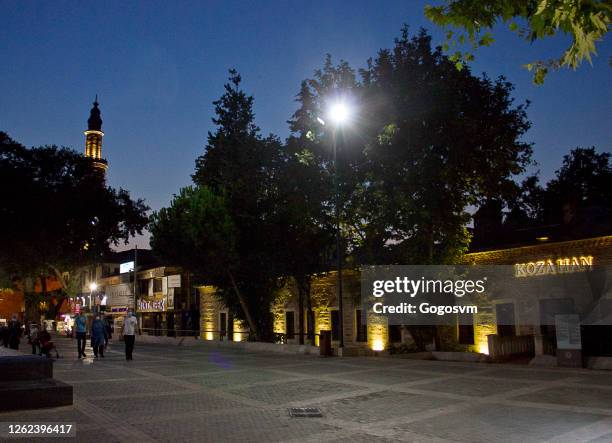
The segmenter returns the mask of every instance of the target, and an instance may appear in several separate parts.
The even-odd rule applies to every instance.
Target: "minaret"
[[[92,159],[95,167],[99,169],[104,173],[108,167],[107,161],[102,158],[102,139],[104,135],[102,131],[102,124],[101,113],[98,106],[97,94],[88,120],[88,130],[84,131],[86,137],[85,152],[85,156]]]

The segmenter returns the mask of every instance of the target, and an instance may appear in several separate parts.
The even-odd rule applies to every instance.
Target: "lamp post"
[[[339,326],[340,332],[339,349],[338,353],[341,357],[344,346],[344,330],[343,326],[344,320],[343,297],[343,288],[342,269],[343,255],[341,245],[341,232],[340,228],[341,210],[338,170],[337,141],[338,130],[346,123],[350,116],[350,110],[343,102],[337,102],[329,108],[328,116],[333,124],[332,135],[333,165],[334,174],[333,178],[334,184],[335,202],[335,228],[337,263],[337,293],[339,312]],[[321,118],[317,118],[320,124],[325,125],[325,121]]]

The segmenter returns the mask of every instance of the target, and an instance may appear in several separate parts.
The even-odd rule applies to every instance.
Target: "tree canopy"
[[[526,115],[526,104],[515,104],[511,96],[513,86],[503,78],[474,77],[468,68],[458,71],[452,61],[431,45],[431,37],[423,30],[411,37],[405,28],[392,49],[383,50],[358,73],[344,60],[335,65],[329,55],[311,79],[304,80],[296,98],[299,107],[289,121],[291,136],[283,143],[275,136],[262,137],[254,119],[253,98],[241,90],[241,78],[233,69],[223,95],[214,103],[216,131],[209,133],[205,152],[197,159],[193,180],[196,187],[183,189],[170,206],[151,217],[152,246],[160,256],[201,274],[201,281],[217,286],[219,295],[235,316],[246,321],[262,340],[271,332],[270,308],[279,289],[289,276],[294,278],[300,291],[300,304],[308,300],[310,278],[314,273],[330,269],[337,251],[333,243],[336,197],[339,203],[344,266],[385,263],[452,263],[469,245],[469,208],[495,196],[513,196],[519,191],[513,179],[530,163],[531,146],[521,138],[530,125]],[[328,118],[329,107],[341,100],[353,109],[351,120],[343,127],[335,126]]]
[[[132,200],[128,192],[122,189],[116,190],[106,185],[103,173],[96,169],[88,158],[69,149],[50,146],[28,149],[12,139],[4,132],[0,132],[0,224],[0,241],[3,246],[0,251],[0,267],[6,275],[23,279],[37,278],[41,276],[54,275],[61,280],[61,273],[77,266],[99,261],[110,249],[111,245],[127,242],[130,237],[141,232],[147,222],[147,207],[142,200]]]
[[[610,153],[598,153],[594,147],[588,148],[577,147],[564,156],[562,165],[553,178],[542,186],[537,175],[528,176],[518,187],[519,192],[509,200],[495,199],[478,208],[474,246],[479,247],[526,242],[533,242],[538,236],[563,240],[601,235],[609,235],[612,218],[612,165],[610,161]]]
[[[526,104],[515,105],[511,95],[513,86],[502,77],[496,80],[472,75],[469,69],[458,71],[441,50],[431,48],[431,37],[423,30],[411,38],[405,28],[392,49],[382,51],[361,70],[359,81],[346,62],[334,66],[329,56],[322,70],[316,71],[314,78],[303,83],[298,99],[301,105],[291,122],[292,128],[313,159],[320,161],[324,170],[330,170],[330,130],[315,121],[337,97],[351,102],[356,116],[342,131],[338,170],[341,192],[343,229],[353,263],[442,263],[454,260],[470,243],[466,226],[470,219],[467,208],[495,195],[515,194],[517,190],[513,180],[530,162],[531,146],[521,140],[530,125],[526,115]]]
[[[461,68],[465,62],[473,60],[473,53],[457,50],[457,45],[468,44],[474,49],[483,46],[488,46],[495,40],[490,31],[498,23],[504,23],[521,37],[531,42],[562,33],[572,37],[571,43],[564,53],[547,60],[538,60],[527,63],[525,67],[534,73],[533,79],[536,84],[542,84],[549,70],[564,67],[576,69],[585,59],[590,62],[592,55],[596,54],[596,45],[608,32],[612,17],[612,6],[609,1],[603,0],[578,1],[573,0],[445,0],[442,6],[426,6],[425,14],[432,22],[445,28],[455,28],[448,31],[445,49],[454,51],[450,58]]]

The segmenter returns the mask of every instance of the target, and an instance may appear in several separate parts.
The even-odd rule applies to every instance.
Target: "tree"
[[[3,203],[0,209],[0,241],[3,246],[0,252],[0,266],[4,273],[22,280],[30,316],[37,316],[36,305],[38,300],[34,293],[34,281],[39,278],[43,284],[42,297],[46,296],[44,285],[47,276],[52,275],[66,288],[69,284],[64,281],[64,272],[84,264],[98,261],[115,245],[142,231],[148,220],[146,216],[147,207],[142,200],[132,200],[127,191],[106,186],[102,173],[94,167],[89,159],[69,149],[52,146],[29,149],[11,139],[6,133],[0,132],[0,198]]]
[[[340,202],[340,224],[344,239],[349,238],[350,227],[346,222],[352,217],[345,215],[351,210],[354,191],[361,178],[358,167],[363,158],[362,150],[352,148],[358,145],[354,134],[334,134],[328,116],[329,107],[336,101],[346,99],[350,101],[359,93],[354,72],[346,62],[342,61],[334,67],[331,56],[327,55],[323,68],[315,71],[314,78],[303,81],[296,101],[301,105],[289,122],[293,135],[288,139],[286,149],[290,158],[285,167],[287,181],[279,188],[291,193],[289,211],[293,213],[293,229],[287,232],[287,244],[305,252],[288,258],[289,273],[294,276],[297,284],[300,313],[300,330],[303,331],[303,304],[305,300],[309,314],[313,315],[310,294],[310,279],[314,273],[329,270],[336,261],[338,251],[334,244],[335,224],[335,198]],[[338,182],[339,196],[335,195],[334,179]],[[347,245],[344,241],[341,247],[344,258]],[[334,162],[334,149],[337,149],[337,161]]]
[[[227,209],[225,197],[215,194],[209,187],[188,187],[180,190],[179,195],[174,197],[169,207],[153,213],[149,227],[151,234],[151,247],[158,256],[169,263],[173,263],[195,272],[194,276],[204,282],[223,288],[228,283],[232,286],[244,314],[244,318],[252,331],[257,329],[249,310],[247,302],[235,284],[235,264],[238,262],[235,249],[236,235],[235,227]]]
[[[556,176],[547,184],[542,201],[544,222],[551,224],[557,223],[574,224],[581,219],[587,219],[594,224],[599,218],[609,222],[612,209],[612,166],[610,162],[610,153],[597,153],[594,147],[590,148],[575,148],[565,155],[561,168],[556,171]],[[577,217],[578,213],[582,213],[582,217]]]
[[[344,165],[351,170],[341,180],[344,191],[344,233],[350,242],[349,250],[354,261],[369,264],[386,263],[419,264],[451,262],[466,249],[469,241],[466,225],[470,218],[467,208],[490,198],[515,195],[517,190],[513,180],[530,163],[531,146],[520,139],[530,126],[526,116],[526,105],[514,105],[511,95],[513,86],[502,77],[494,81],[485,76],[481,78],[473,76],[468,69],[457,71],[452,62],[437,49],[431,49],[431,39],[423,29],[411,39],[405,28],[392,50],[383,50],[360,72],[362,81],[344,92],[353,98],[358,114],[347,132],[353,133],[346,144]],[[335,71],[327,60],[324,70],[306,83],[309,95],[302,89],[303,107],[295,114],[302,119],[313,119],[330,88],[325,82],[348,70],[341,64]],[[321,149],[322,142],[310,149]]]
[[[235,281],[218,281],[218,293],[234,314],[243,319],[248,315],[252,317],[258,338],[265,340],[272,338],[272,319],[270,311],[277,290],[282,283],[281,279],[285,276],[284,251],[277,216],[278,188],[278,171],[282,161],[282,144],[275,136],[263,138],[254,122],[253,98],[240,89],[241,76],[231,69],[229,82],[225,86],[225,92],[220,99],[214,102],[216,117],[213,121],[217,126],[216,132],[209,134],[205,153],[196,160],[196,170],[192,178],[198,186],[207,187],[217,194],[224,196],[229,215],[235,228],[235,260],[232,267]],[[235,295],[239,292],[245,295],[244,303],[238,303]]]
[[[328,270],[332,258],[334,231],[330,214],[325,205],[330,201],[332,188],[324,171],[298,138],[290,137],[284,148],[284,159],[278,175],[277,224],[285,254],[283,261],[287,275],[293,276],[298,293],[298,327],[300,332],[299,339],[300,344],[304,344],[304,315],[305,305],[311,319],[309,323],[314,328],[312,304],[310,296],[310,284],[313,274]],[[314,345],[314,332],[311,328],[308,333]]]
[[[517,187],[521,191],[505,203],[507,211],[503,212],[503,204],[493,209],[488,217],[484,217],[487,207],[482,205],[477,214],[481,215],[481,229],[475,229],[474,244],[478,247],[533,241],[536,236],[552,236],[557,240],[581,238],[592,236],[609,234],[612,220],[612,191],[610,187],[612,180],[612,170],[609,153],[597,153],[594,148],[575,148],[565,155],[562,166],[545,186],[540,185],[537,174],[528,177]]]
[[[525,65],[530,71],[534,71],[534,82],[541,85],[550,69],[565,67],[576,69],[585,59],[591,62],[591,55],[596,53],[596,45],[607,33],[612,19],[612,7],[608,1],[595,0],[591,1],[559,0],[446,0],[442,6],[426,6],[425,15],[434,23],[445,28],[456,28],[460,30],[456,35],[452,30],[448,31],[445,48],[449,49],[459,44],[469,43],[473,49],[483,46],[489,46],[494,40],[489,31],[500,21],[521,37],[531,42],[561,33],[571,35],[572,43],[561,56],[545,61],[536,61]],[[460,69],[465,62],[473,59],[473,54],[456,51],[451,57]]]
[[[518,192],[513,180],[530,162],[531,146],[520,139],[530,126],[526,116],[526,105],[515,105],[511,96],[513,86],[502,77],[496,80],[473,76],[467,68],[459,71],[440,49],[431,49],[431,39],[423,29],[411,39],[406,28],[392,50],[382,50],[360,73],[360,83],[350,76],[352,70],[344,63],[334,67],[328,57],[323,70],[315,72],[315,78],[304,82],[300,96],[302,106],[294,116],[294,130],[309,135],[312,157],[320,161],[325,171],[330,169],[323,148],[327,146],[325,130],[313,122],[331,96],[350,97],[356,109],[352,124],[345,129],[339,168],[343,207],[342,218],[343,235],[347,240],[348,262],[354,264],[450,264],[466,250],[470,239],[466,226],[471,218],[467,208],[493,198],[508,198]]]

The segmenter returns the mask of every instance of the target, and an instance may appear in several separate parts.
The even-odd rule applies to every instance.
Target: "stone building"
[[[479,308],[478,313],[452,326],[437,327],[444,350],[490,354],[500,359],[516,356],[555,355],[557,347],[556,338],[555,315],[575,314],[581,318],[581,349],[585,356],[612,356],[612,321],[605,316],[612,306],[612,278],[609,271],[612,264],[612,236],[602,236],[594,238],[553,242],[540,241],[536,244],[470,253],[463,257],[462,264],[494,267],[499,272],[504,272],[508,286],[505,290],[495,290],[474,300]],[[310,343],[311,333],[315,331],[314,344],[318,345],[318,331],[332,331],[332,345],[337,348],[340,333],[338,304],[336,298],[336,272],[329,272],[312,277],[311,289],[312,317],[305,312],[304,331],[299,331],[299,311],[297,290],[291,283],[283,289],[272,309],[274,320],[274,331],[282,342],[299,344],[299,334],[305,334],[305,343]],[[344,330],[345,352],[349,354],[366,354],[410,345],[414,342],[407,327],[400,325],[389,325],[382,316],[363,315],[360,297],[360,272],[355,270],[344,272]],[[245,327],[233,318],[225,306],[216,298],[212,287],[199,287],[201,307],[201,337],[206,340],[246,340],[248,335]],[[585,281],[589,282],[591,300],[584,300],[571,285],[584,285]],[[533,309],[525,309],[522,293],[537,294],[530,302]],[[541,263],[552,266],[546,275],[538,275],[536,269]],[[433,339],[429,349],[435,349]]]
[[[463,257],[464,264],[484,266],[494,266],[509,273],[508,278],[512,284],[483,303],[484,315],[475,317],[472,330],[473,341],[484,353],[502,356],[514,353],[557,356],[559,328],[557,316],[569,315],[576,316],[575,334],[578,342],[570,348],[580,349],[584,357],[612,356],[612,236],[552,242],[541,239],[540,244],[470,253]]]

